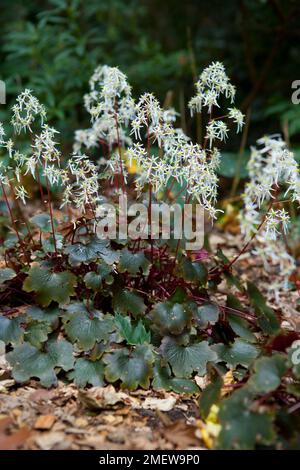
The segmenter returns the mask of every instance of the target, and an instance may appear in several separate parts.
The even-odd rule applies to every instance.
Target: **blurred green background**
[[[6,82],[8,105],[0,105],[0,120],[8,120],[8,106],[24,87],[29,87],[46,106],[52,124],[60,130],[66,151],[71,149],[74,130],[88,126],[88,116],[83,107],[83,94],[88,91],[88,80],[95,67],[99,64],[117,65],[127,74],[133,87],[135,96],[144,91],[153,91],[163,103],[172,104],[181,114],[180,125],[197,140],[196,120],[190,119],[186,106],[194,91],[193,84],[197,76],[206,65],[215,60],[223,61],[232,80],[238,89],[236,106],[249,113],[249,131],[242,146],[246,148],[264,133],[283,132],[297,153],[300,142],[300,106],[291,104],[292,82],[300,77],[299,31],[300,0],[233,0],[227,1],[205,0],[87,0],[57,0],[41,1],[1,0],[1,45],[0,78]],[[235,136],[226,147],[227,156],[221,170],[224,176],[233,176],[237,168],[233,160],[241,145],[241,136]],[[244,177],[244,156],[240,167]]]

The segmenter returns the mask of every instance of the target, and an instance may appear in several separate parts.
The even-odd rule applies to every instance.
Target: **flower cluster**
[[[46,112],[44,106],[39,102],[37,98],[33,96],[31,90],[27,89],[17,97],[16,104],[12,107],[13,115],[12,119],[12,123],[16,132],[19,133],[23,130],[26,131],[27,129],[32,132],[31,126],[35,120],[35,118],[39,115],[42,125],[46,117]]]
[[[240,215],[242,233],[249,239],[260,228],[259,233],[256,238],[257,245],[253,253],[260,256],[264,261],[265,270],[277,266],[282,280],[280,284],[270,285],[270,289],[275,291],[282,287],[286,287],[288,278],[295,269],[295,260],[287,251],[285,244],[279,237],[287,232],[290,219],[288,212],[280,206],[284,203],[276,200],[281,185],[286,188],[285,196],[289,195],[292,201],[300,202],[300,186],[299,169],[293,153],[289,151],[286,144],[279,135],[264,136],[257,141],[257,146],[251,149],[251,155],[248,165],[248,169],[250,181],[247,183],[243,197],[244,203],[244,208]],[[266,208],[264,216],[262,209],[263,204]]]
[[[282,184],[286,186],[286,195],[289,194],[292,200],[300,202],[300,182],[298,165],[294,157],[293,153],[289,151],[284,141],[277,135],[263,137],[257,141],[257,147],[251,147],[251,156],[248,165],[248,169],[250,181],[246,185],[244,196],[244,210],[241,215],[241,222],[242,232],[249,237],[254,233],[262,217],[260,209],[263,203],[274,200],[279,188]],[[268,217],[266,226],[278,225],[279,222],[286,227],[288,220],[288,214],[284,211],[276,211],[276,217],[274,210]],[[269,228],[268,234],[272,233],[272,237],[276,237],[276,231]]]
[[[216,205],[218,179],[216,172],[220,159],[220,153],[213,145],[214,140],[225,140],[229,131],[227,124],[221,120],[210,119],[206,129],[206,137],[209,141],[210,149],[192,143],[182,130],[174,127],[177,115],[173,110],[163,110],[155,97],[149,93],[142,95],[136,106],[136,114],[131,123],[132,129],[131,133],[140,141],[147,140],[147,145],[143,145],[139,142],[130,147],[127,152],[130,161],[136,160],[141,170],[136,180],[137,189],[141,190],[147,181],[151,183],[155,193],[166,187],[171,177],[182,185],[186,185],[186,191],[190,199],[197,200],[208,212],[213,219],[216,214],[215,203]],[[210,114],[214,105],[220,107],[217,100],[222,94],[234,101],[235,90],[225,72],[224,66],[216,62],[203,71],[196,85],[199,93],[191,100],[190,105],[191,112],[200,111],[207,105]],[[228,117],[232,119],[240,130],[244,122],[242,113],[235,108],[229,108]],[[158,155],[153,155],[149,143],[156,142],[161,150]]]
[[[226,73],[224,65],[219,62],[215,62],[203,70],[196,84],[197,94],[189,101],[189,106],[192,117],[195,112],[201,113],[204,107],[206,108],[210,118],[207,128],[207,132],[206,137],[209,141],[211,147],[214,140],[218,140],[225,141],[228,135],[228,127],[226,123],[219,118],[212,118],[213,108],[214,107],[220,108],[220,100],[223,95],[233,103],[235,98],[236,89],[230,82],[229,78]],[[237,132],[240,132],[244,124],[244,115],[236,108],[229,107],[226,114],[222,117],[231,119],[237,126]]]
[[[77,153],[81,152],[82,145],[89,149],[97,146],[102,142],[108,145],[110,150],[115,143],[119,142],[123,145],[132,143],[125,131],[129,122],[134,117],[134,101],[131,95],[131,88],[127,82],[127,78],[118,68],[105,65],[97,67],[90,80],[90,93],[85,95],[84,99],[86,110],[91,114],[92,126],[90,129],[76,131],[75,136],[74,152]]]
[[[122,156],[124,147],[129,161],[137,161],[138,172],[135,176],[135,186],[138,192],[143,191],[146,185],[150,184],[155,194],[165,189],[170,180],[174,179],[182,186],[189,200],[196,200],[207,210],[211,217],[216,217],[216,208],[218,179],[216,171],[220,161],[220,153],[213,145],[214,140],[223,140],[227,137],[229,129],[226,123],[220,119],[210,119],[206,131],[210,146],[195,144],[176,126],[177,112],[172,108],[164,110],[152,93],[144,93],[135,105],[127,78],[117,67],[100,66],[96,69],[90,81],[90,92],[85,97],[85,106],[91,116],[91,128],[77,131],[75,135],[74,153],[65,169],[61,168],[60,161],[61,156],[55,141],[56,131],[43,122],[45,112],[43,107],[28,89],[17,98],[17,103],[13,108],[13,124],[17,134],[22,130],[32,132],[31,125],[37,115],[41,117],[41,133],[32,136],[32,152],[28,155],[24,155],[17,151],[12,141],[3,142],[4,130],[0,128],[1,145],[6,147],[9,152],[16,178],[20,182],[22,174],[30,174],[36,179],[41,172],[52,185],[61,182],[64,186],[62,206],[71,203],[85,211],[87,206],[96,207],[100,192],[99,183],[101,172],[98,164],[92,163],[81,147],[89,149],[101,144],[106,147],[107,167],[107,174],[117,182],[116,188],[121,188],[119,177],[127,183],[127,173]],[[221,107],[218,101],[223,94],[233,102],[235,90],[225,72],[224,66],[219,63],[214,63],[203,71],[197,83],[197,95],[191,101],[190,109],[199,111],[205,106],[211,114],[213,106]],[[228,116],[237,124],[239,131],[243,123],[243,116],[236,108],[228,108]],[[24,202],[26,197],[24,188],[19,186],[15,195]],[[153,151],[154,145],[158,146],[158,151]]]
[[[235,97],[236,91],[235,87],[230,82],[229,78],[226,73],[224,65],[218,61],[211,64],[211,65],[204,69],[196,83],[197,94],[190,100],[189,105],[192,114],[195,112],[202,112],[202,107],[207,108],[208,113],[211,113],[213,106],[219,107],[218,100],[222,94],[227,98],[230,98],[231,102],[233,102]]]
[[[0,146],[8,151],[10,164],[6,166],[1,176],[1,181],[4,183],[13,182],[15,177],[18,183],[14,188],[14,193],[16,198],[21,200],[25,204],[28,197],[27,190],[20,184],[22,175],[31,174],[33,178],[38,179],[40,173],[47,178],[51,185],[63,180],[64,171],[60,167],[60,152],[56,147],[55,135],[59,132],[43,123],[46,116],[45,108],[39,102],[37,98],[33,96],[30,90],[26,90],[17,97],[16,103],[12,108],[13,113],[12,122],[15,131],[18,135],[21,131],[28,131],[32,134],[32,151],[25,154],[19,151],[15,143],[12,139],[4,140],[4,133],[2,123],[0,126]],[[38,115],[41,121],[41,132],[38,134],[33,134],[32,125]]]
[[[84,155],[73,155],[68,164],[69,173],[66,177],[66,184],[63,195],[63,199],[61,207],[65,206],[65,205],[74,203],[77,208],[85,212],[87,207],[92,209],[95,203],[97,202],[99,194],[98,173],[98,167],[92,163],[88,156]]]

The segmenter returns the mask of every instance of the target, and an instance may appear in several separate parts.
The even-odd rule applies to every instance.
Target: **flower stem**
[[[47,191],[48,200],[49,212],[50,216],[52,233],[54,245],[55,252],[56,256],[58,254],[57,249],[56,239],[55,234],[54,223],[52,205],[51,198],[51,194],[49,182],[48,177],[45,175]]]
[[[29,259],[24,247],[24,245],[19,232],[13,216],[12,210],[10,206],[3,182],[1,180],[1,185],[5,201],[7,207],[10,215],[12,225],[14,230],[16,234],[21,248],[28,263],[29,263]]]
[[[122,158],[120,141],[119,128],[117,113],[115,113],[115,120],[116,124],[117,136],[118,149],[120,164],[121,181],[122,189],[123,193],[125,194],[126,191],[125,186],[125,181],[123,169],[123,163]]]

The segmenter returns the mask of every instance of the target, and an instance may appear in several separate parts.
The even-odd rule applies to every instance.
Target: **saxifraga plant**
[[[146,93],[135,103],[125,75],[117,69],[106,66],[97,68],[90,82],[90,93],[85,96],[85,107],[91,115],[92,128],[76,132],[73,155],[65,162],[55,141],[57,132],[47,124],[46,110],[28,89],[24,91],[13,108],[12,124],[16,134],[29,132],[30,142],[27,153],[19,152],[16,140],[6,139],[3,124],[0,128],[1,146],[8,155],[8,162],[1,164],[0,184],[12,231],[5,239],[2,250],[5,266],[0,271],[1,297],[0,338],[5,344],[14,379],[21,384],[35,377],[46,388],[57,384],[58,377],[74,381],[80,387],[116,383],[132,391],[138,387],[171,390],[178,393],[199,394],[195,376],[207,376],[209,384],[200,397],[200,412],[203,420],[209,419],[212,408],[216,409],[221,426],[216,445],[222,448],[252,448],[260,446],[294,447],[299,442],[295,413],[299,388],[300,371],[294,347],[298,334],[281,329],[281,320],[267,304],[255,285],[249,282],[246,287],[233,273],[233,266],[249,244],[231,261],[220,251],[211,255],[205,249],[187,251],[182,239],[152,239],[150,233],[153,202],[198,203],[213,220],[217,213],[217,169],[221,156],[215,142],[226,140],[231,123],[240,131],[244,122],[242,113],[232,106],[236,92],[221,63],[213,63],[202,72],[196,85],[197,92],[188,105],[192,114],[201,111],[206,130],[202,145],[192,143],[182,130],[175,127],[176,113],[173,109],[163,109],[152,94]],[[245,192],[244,230],[250,241],[258,234],[262,240],[274,239],[281,225],[286,226],[289,214],[282,208],[274,210],[275,199],[261,216],[260,209],[281,183],[287,184],[294,200],[299,200],[298,169],[293,156],[279,139],[265,138],[263,151],[254,150],[250,162],[250,181]],[[121,237],[99,238],[98,227],[102,219],[101,205],[105,202],[117,203],[119,196],[146,203],[149,216],[145,237],[125,240]],[[21,207],[36,189],[45,210],[28,219],[28,212]],[[216,300],[217,287],[224,278],[228,282],[227,297],[222,304]],[[85,153],[91,149],[102,156],[93,162]],[[216,111],[229,100],[229,106],[224,113]]]

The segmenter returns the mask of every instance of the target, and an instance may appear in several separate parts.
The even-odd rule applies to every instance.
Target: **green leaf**
[[[25,334],[25,338],[29,343],[39,349],[42,344],[42,343],[46,342],[48,338],[48,335],[51,331],[51,327],[50,329],[49,323],[46,323],[33,321],[28,324],[26,328]]]
[[[121,253],[119,264],[119,272],[128,272],[133,275],[140,273],[146,275],[149,273],[149,269],[151,264],[149,260],[148,260],[143,252],[132,253],[127,249],[123,249]]]
[[[254,373],[248,381],[247,386],[249,386],[250,390],[256,393],[268,393],[272,391],[277,389],[281,382],[281,379],[287,369],[287,364],[286,357],[281,354],[276,354],[271,357],[262,357],[257,360],[254,364]]]
[[[13,351],[6,355],[8,361],[13,367],[12,374],[15,380],[20,383],[28,381],[31,378],[38,378],[43,386],[47,387],[58,384],[54,368],[58,367],[62,368],[66,371],[73,367],[74,362],[73,355],[73,349],[71,344],[64,340],[51,340],[46,345],[45,352],[41,352],[35,347],[26,342],[19,346],[16,346]]]
[[[85,244],[81,243],[77,243],[70,245],[65,248],[65,253],[69,255],[69,261],[71,265],[75,266],[79,265],[83,263],[89,264],[91,262],[101,258],[103,261],[109,265],[116,263],[119,259],[119,253],[111,249],[107,240],[101,240],[94,237],[89,243]]]
[[[120,253],[117,251],[113,250],[110,246],[109,242],[106,240],[102,240],[95,237],[91,241],[90,245],[101,259],[106,263],[109,265],[113,265],[113,264],[118,262],[120,257]]]
[[[97,267],[97,271],[95,272],[88,272],[84,277],[84,281],[87,287],[95,291],[99,291],[102,287],[104,282],[105,282],[109,285],[113,283],[113,276],[111,275],[112,269],[111,267],[106,264],[102,263],[104,264],[99,264]]]
[[[101,361],[97,361],[93,362],[87,359],[81,358],[77,359],[75,364],[74,371],[71,371],[68,375],[68,379],[74,380],[75,384],[79,387],[84,387],[88,384],[95,386],[104,386],[104,382],[103,375],[104,367]]]
[[[219,167],[217,170],[218,174],[224,177],[233,178],[237,172],[237,168],[239,168],[240,176],[242,178],[246,178],[248,174],[247,168],[247,164],[249,157],[249,152],[244,152],[241,156],[236,153],[232,152],[222,152],[222,156]],[[240,164],[238,162],[240,158]]]
[[[120,333],[129,345],[134,345],[146,343],[150,343],[151,337],[150,332],[147,332],[143,323],[142,320],[139,320],[136,326],[132,325],[130,317],[126,317],[117,314],[115,317],[115,323]]]
[[[199,394],[200,391],[198,386],[197,385],[194,380],[190,379],[181,378],[173,377],[170,381],[171,391],[172,389],[175,393],[184,394]]]
[[[48,387],[57,383],[56,375],[54,369],[54,365],[50,357],[47,353],[43,353],[33,346],[29,345],[29,343],[23,343],[22,345],[18,346],[11,352],[6,355],[8,361],[13,367],[12,374],[16,382],[25,382],[34,377],[38,378],[43,386]]]
[[[208,277],[208,273],[206,268],[204,264],[198,261],[192,261],[188,258],[184,258],[184,259],[181,264],[180,269],[180,274],[182,275],[183,279],[189,282],[196,283],[196,284],[205,285],[207,282]]]
[[[63,236],[60,234],[56,233],[55,236],[55,244],[54,241],[53,236],[51,236],[47,238],[43,238],[42,241],[42,247],[44,252],[48,253],[52,253],[56,252],[57,249],[60,250],[63,248]]]
[[[235,314],[227,314],[227,319],[232,329],[236,335],[249,342],[256,342],[257,340],[254,334],[249,328],[249,325],[247,321],[234,315]]]
[[[236,450],[251,450],[255,448],[256,443],[270,445],[275,437],[273,426],[273,418],[271,414],[267,413],[262,414],[257,412],[251,411],[252,399],[252,395],[246,387],[235,392],[228,398],[221,402],[219,414],[219,419],[221,426],[221,431],[218,437],[218,448],[225,450],[233,449]]]
[[[171,390],[176,393],[185,394],[199,394],[199,389],[194,380],[172,377],[170,368],[168,365],[164,366],[160,365],[160,361],[156,361],[153,372],[153,376],[152,387],[156,390]]]
[[[0,269],[0,285],[7,281],[12,279],[17,276],[14,270],[9,268],[2,268],[4,269]]]
[[[71,265],[74,266],[84,263],[88,264],[93,261],[96,261],[98,257],[98,254],[91,245],[92,244],[87,244],[87,245],[80,243],[75,243],[77,244],[70,245],[65,248],[65,253],[69,255],[69,260]]]
[[[103,360],[106,364],[105,371],[105,376],[108,382],[115,382],[120,379],[122,383],[122,388],[126,388],[130,390],[134,390],[139,386],[145,389],[149,388],[151,378],[153,373],[153,369],[152,365],[154,361],[152,350],[148,345],[138,345],[135,349],[131,351],[125,348],[116,350],[109,354],[104,355]]]
[[[44,309],[41,308],[36,306],[32,306],[27,308],[26,313],[26,317],[33,320],[40,322],[52,324],[53,323],[58,319],[60,315],[60,312],[59,308],[55,307],[51,307]]]
[[[125,289],[123,290],[115,290],[113,294],[112,305],[113,309],[116,313],[120,313],[125,315],[129,313],[136,317],[140,316],[144,313],[146,309],[146,305],[144,303],[143,298],[134,292]]]
[[[21,319],[22,318],[16,318],[10,319],[6,317],[2,316],[0,316],[0,340],[7,344],[11,343],[12,344],[17,344],[21,342],[23,338],[24,332],[24,330],[20,327]]]
[[[60,367],[65,371],[68,371],[74,367],[73,347],[71,343],[63,339],[58,341],[54,340],[50,340],[47,344],[47,350],[50,358],[55,366]]]
[[[209,414],[211,407],[219,402],[221,394],[221,390],[223,385],[223,380],[218,374],[211,383],[206,387],[202,393],[199,401],[201,417],[205,420]]]
[[[212,303],[207,302],[198,307],[196,312],[195,315],[196,320],[200,328],[205,328],[209,324],[213,325],[214,324],[218,321],[220,311],[218,306]]]
[[[181,288],[182,287],[177,287],[174,293],[170,296],[168,300],[173,303],[183,303],[189,300],[186,292],[185,289]]]
[[[31,223],[36,226],[43,232],[52,232],[52,230],[50,214],[46,213],[41,213],[32,217],[30,220]],[[54,227],[56,228],[58,224],[54,219]]]
[[[195,370],[200,375],[204,375],[206,371],[207,362],[217,360],[217,355],[210,347],[207,341],[203,341],[192,345],[186,346],[178,344],[174,339],[168,337],[163,339],[161,347],[162,355],[171,365],[174,375],[178,377],[189,378]]]
[[[53,300],[61,304],[67,304],[70,300],[70,296],[75,295],[74,287],[76,286],[76,277],[71,273],[67,271],[61,272],[52,272],[48,269],[42,268],[38,266],[34,266],[29,270],[28,277],[24,280],[23,289],[27,292],[31,292],[33,291],[37,293],[37,301],[43,306],[48,306]]]
[[[246,367],[250,365],[256,358],[259,354],[259,348],[256,346],[245,341],[241,339],[236,339],[234,343],[230,346],[225,345],[220,343],[212,346],[212,348],[218,355],[219,359],[227,363],[229,367],[235,368],[238,364]]]
[[[242,318],[238,317],[232,313],[227,313],[227,319],[232,329],[236,335],[240,337],[249,342],[256,342],[256,338],[250,329],[248,322]],[[240,301],[232,294],[228,294],[226,304],[229,308],[242,311],[243,313],[244,309]]]
[[[192,313],[189,307],[188,303],[174,303],[169,300],[162,302],[155,305],[151,312],[154,324],[158,327],[161,334],[172,334],[177,335],[181,334],[186,327],[190,324]]]
[[[89,317],[87,313],[81,311],[69,312],[68,314],[63,320],[65,323],[65,332],[72,342],[76,342],[79,348],[85,351],[92,349],[96,342],[107,341],[109,338],[109,333],[113,332],[115,328],[111,317],[102,315],[98,313],[93,313],[93,318]]]
[[[255,310],[257,317],[259,325],[264,333],[272,335],[277,333],[280,328],[280,324],[274,312],[266,303],[265,299],[254,284],[250,282],[247,283],[247,288],[250,301]]]

